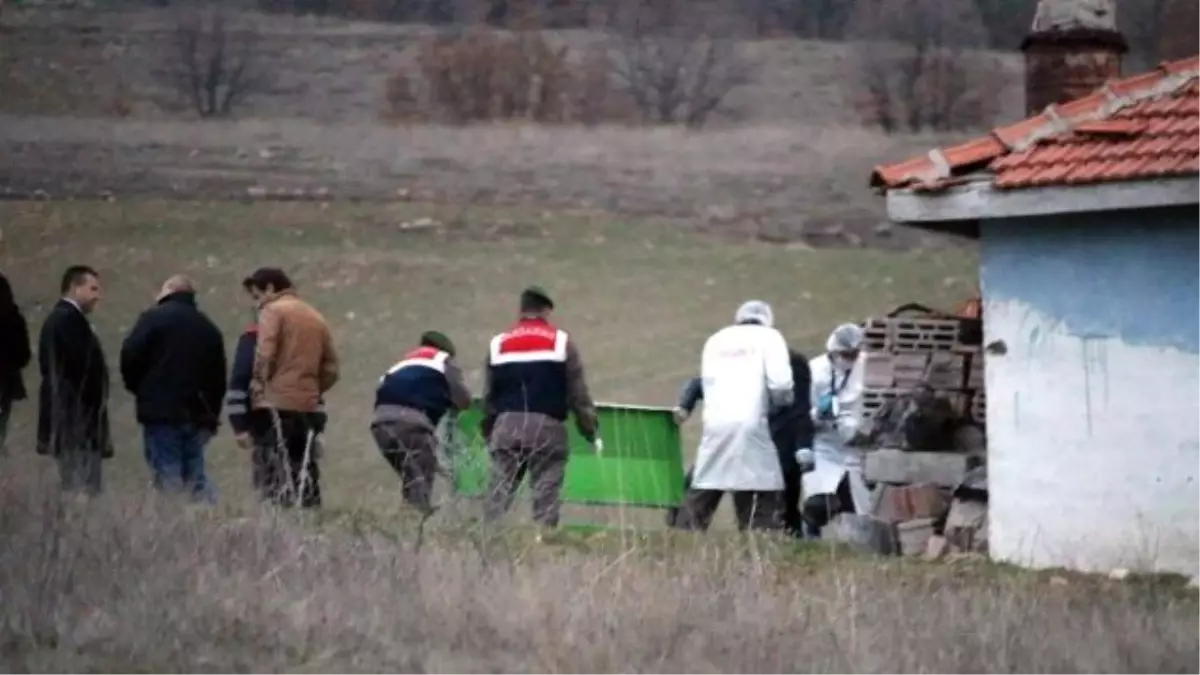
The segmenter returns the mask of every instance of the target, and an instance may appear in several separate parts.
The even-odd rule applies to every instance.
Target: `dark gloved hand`
[[[496,416],[492,415],[484,417],[481,422],[480,431],[485,441],[489,441],[495,425],[496,420]]]

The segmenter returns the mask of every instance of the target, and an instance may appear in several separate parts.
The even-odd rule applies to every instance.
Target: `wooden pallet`
[[[868,352],[884,352],[890,349],[889,340],[891,332],[890,322],[888,319],[870,318],[860,324],[864,334],[863,348]]]
[[[936,319],[892,319],[889,340],[889,348],[894,351],[952,351],[959,347],[959,322],[954,320]]]
[[[917,351],[963,351],[978,348],[962,345],[959,340],[960,322],[954,319],[931,319],[900,317],[890,318],[868,318],[860,324],[864,333],[864,348],[868,351],[910,352]]]

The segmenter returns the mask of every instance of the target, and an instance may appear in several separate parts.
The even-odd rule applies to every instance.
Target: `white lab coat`
[[[773,328],[755,324],[739,324],[722,329],[708,339],[703,349],[701,370],[704,403],[702,437],[694,469],[692,486],[698,489],[729,491],[779,491],[784,487],[778,455],[771,436],[767,417],[772,405],[788,405],[794,398],[793,381],[788,348],[782,335]]]
[[[861,454],[845,446],[855,435],[862,423],[862,398],[864,381],[865,353],[861,353],[849,373],[835,367],[829,355],[824,354],[811,360],[809,364],[812,377],[811,399],[813,407],[812,412],[815,428],[813,454],[814,468],[802,476],[802,486],[804,498],[822,494],[835,494],[842,477],[847,475],[855,512],[860,514],[869,513],[871,497],[863,476]],[[820,420],[816,408],[820,397],[837,390],[833,406],[835,420]]]

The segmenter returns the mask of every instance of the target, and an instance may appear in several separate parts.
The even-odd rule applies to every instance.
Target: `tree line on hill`
[[[727,111],[727,95],[757,76],[765,77],[743,45],[748,38],[792,38],[852,42],[845,76],[853,108],[863,123],[889,132],[970,129],[994,122],[1006,74],[997,54],[1015,50],[1031,24],[1038,0],[251,0],[268,13],[329,16],[368,21],[433,24],[451,28],[419,40],[408,63],[387,80],[384,116],[397,120],[454,123],[515,119],[544,123],[634,123],[702,125]],[[202,117],[225,116],[270,75],[254,67],[252,31],[231,26],[219,10],[199,12],[182,4],[176,44],[180,58],[166,74]],[[1139,0],[1122,4],[1117,16],[1131,48],[1126,70],[1133,72],[1196,52],[1198,15],[1196,0]],[[548,37],[546,30],[587,29],[604,38],[586,50]]]

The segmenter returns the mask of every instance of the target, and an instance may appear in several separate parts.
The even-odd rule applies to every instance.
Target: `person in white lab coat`
[[[862,349],[863,331],[855,324],[842,324],[832,332],[826,343],[826,353],[813,359],[810,363],[812,378],[812,413],[815,429],[812,452],[799,451],[797,458],[801,464],[808,464],[811,457],[812,469],[803,475],[802,484],[804,499],[802,511],[808,536],[818,537],[820,530],[835,515],[842,512],[867,513],[870,508],[870,493],[863,477],[860,455],[848,444],[857,437],[862,423],[863,372],[866,357]]]
[[[748,301],[737,310],[734,325],[722,329],[709,338],[703,348],[701,370],[704,406],[702,438],[694,468],[693,478],[676,522],[678,528],[696,530],[707,530],[724,493],[732,493],[739,529],[778,529],[784,480],[778,455],[769,427],[768,416],[774,409],[790,405],[794,397],[792,372],[788,348],[784,338],[773,326],[773,314],[769,305],[761,301]]]

